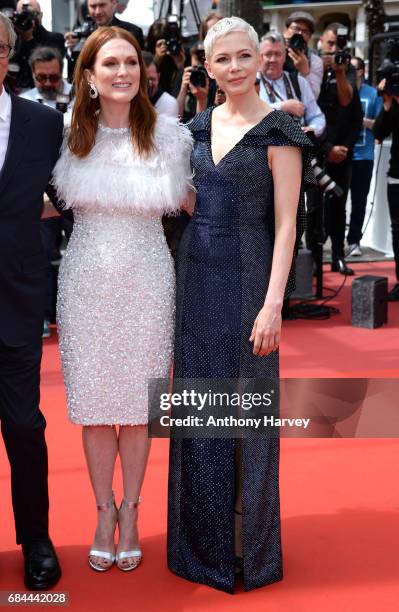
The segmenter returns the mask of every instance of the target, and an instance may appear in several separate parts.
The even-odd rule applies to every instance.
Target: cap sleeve
[[[314,156],[314,147],[311,141],[289,114],[283,111],[274,110],[267,117],[267,121],[262,122],[247,134],[244,139],[243,144],[251,146],[291,146],[298,147],[302,150],[303,168],[303,182],[305,186],[314,186],[316,183],[311,165],[311,161]]]

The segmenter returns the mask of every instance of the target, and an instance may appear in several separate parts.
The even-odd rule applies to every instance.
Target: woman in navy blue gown
[[[292,287],[292,268],[295,243],[303,229],[303,201],[301,185],[305,171],[310,173],[310,142],[295,122],[285,113],[272,110],[258,98],[254,86],[259,60],[259,41],[252,27],[238,17],[220,20],[210,30],[205,41],[208,72],[226,93],[226,103],[197,115],[189,125],[194,139],[192,162],[196,192],[195,211],[182,238],[178,253],[175,358],[175,375],[179,378],[258,378],[279,379],[278,350],[281,327],[281,310],[284,297]],[[282,579],[278,477],[279,439],[263,437],[242,439],[239,444],[235,439],[172,439],[170,455],[168,531],[168,564],[171,570],[184,578],[233,593],[238,555],[242,569],[245,591]]]

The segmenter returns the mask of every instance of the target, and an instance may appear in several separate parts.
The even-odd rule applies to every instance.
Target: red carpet
[[[59,367],[58,347],[55,338],[45,342],[42,382],[42,407],[48,422],[47,436],[50,462],[51,533],[58,550],[63,569],[63,577],[56,590],[69,591],[71,610],[125,611],[180,610],[254,610],[309,612],[394,611],[399,597],[399,486],[398,481],[399,441],[395,439],[351,440],[324,439],[282,440],[281,487],[283,547],[285,579],[281,582],[249,593],[239,592],[233,596],[178,579],[167,570],[165,553],[167,460],[167,440],[154,441],[140,508],[140,534],[145,557],[142,566],[132,574],[124,574],[115,568],[106,574],[96,574],[87,567],[86,557],[95,525],[95,509],[81,446],[81,429],[67,422],[63,384]],[[398,377],[399,372],[398,354],[399,340],[399,303],[389,304],[389,325],[377,330],[354,329],[350,325],[350,279],[333,304],[342,312],[327,321],[290,321],[285,323],[281,351],[282,376],[354,376]],[[2,446],[0,450],[1,515],[0,590],[23,590],[21,554],[15,544],[9,487],[9,469]],[[392,275],[393,264],[356,264],[356,274]],[[332,287],[342,279],[327,273],[326,284]],[[120,473],[118,468],[117,499],[121,498]]]

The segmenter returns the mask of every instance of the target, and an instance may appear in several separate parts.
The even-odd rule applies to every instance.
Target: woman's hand
[[[193,215],[195,207],[196,197],[196,193],[193,191],[189,191],[186,200],[185,199],[181,205],[181,210],[185,211],[186,212],[191,216]]]
[[[254,343],[253,350],[253,355],[266,356],[277,349],[280,343],[282,319],[281,312],[281,306],[265,304],[260,311],[254,323],[249,341]]]
[[[57,211],[50,200],[46,194],[44,194],[43,202],[43,206],[42,210],[41,219],[53,218],[59,216],[60,216],[59,212]]]

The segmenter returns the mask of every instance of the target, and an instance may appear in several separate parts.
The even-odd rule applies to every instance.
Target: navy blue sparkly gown
[[[285,112],[273,111],[246,133],[240,142],[215,166],[212,158],[210,135],[212,108],[195,117],[189,125],[195,141],[192,156],[195,186],[197,190],[196,209],[183,235],[178,251],[177,274],[177,300],[175,350],[175,376],[181,378],[279,378],[278,352],[262,358],[253,355],[249,339],[254,321],[264,302],[271,270],[274,228],[273,183],[267,160],[267,145],[289,145],[303,148],[304,171],[310,174],[310,142],[297,125]],[[235,579],[234,526],[234,510],[236,479],[235,439],[171,439],[170,455],[168,519],[168,566],[178,576],[232,593]],[[282,576],[278,477],[279,455],[279,438],[248,438],[242,440],[242,537],[244,589],[248,590],[280,580]],[[298,234],[302,233],[304,218],[302,196],[298,211]],[[291,273],[286,291],[293,288]]]

